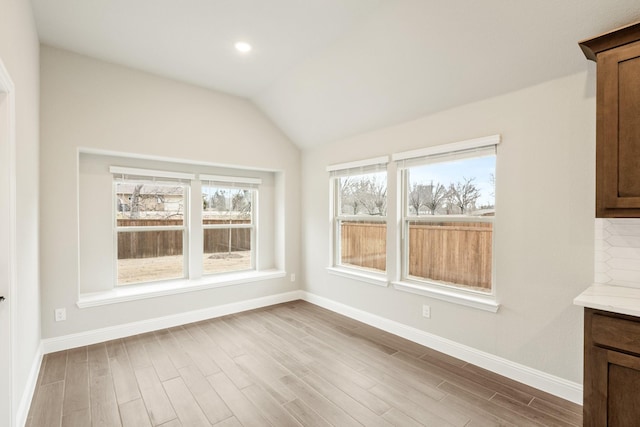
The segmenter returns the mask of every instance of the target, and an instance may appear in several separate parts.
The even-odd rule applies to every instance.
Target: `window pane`
[[[455,216],[457,221],[407,221],[408,233],[408,247],[407,276],[414,278],[431,280],[445,284],[483,292],[491,292],[492,282],[492,222],[477,222],[474,217],[495,215],[495,155],[484,155],[477,157],[458,156],[454,155],[447,159],[407,169],[405,196],[405,217]]]
[[[480,291],[491,292],[492,274],[492,223],[482,222],[435,222],[409,221],[409,254],[408,267],[409,275],[416,278],[429,279],[447,284],[469,288]]]
[[[352,221],[340,221],[341,246],[340,263],[343,265],[352,266],[379,271],[386,271],[386,223],[382,222]]]
[[[118,226],[158,226],[183,225],[185,201],[185,187],[178,184],[152,183],[138,183],[130,181],[116,181],[116,217],[118,221]]]
[[[217,186],[202,186],[203,208],[203,224],[213,224],[212,220],[220,220],[216,223],[251,223],[252,219],[252,203],[255,190],[250,189],[228,188]]]
[[[251,251],[251,235],[252,229],[248,228],[216,228],[216,229],[204,229],[204,248],[203,271],[205,274],[229,272],[243,270],[248,270],[252,268]]]
[[[336,264],[381,272],[386,271],[386,222],[380,221],[349,221],[337,220],[336,224],[340,244],[336,259]],[[338,205],[335,215],[342,216],[362,216],[385,217],[387,208],[387,177],[386,172],[376,172],[357,175],[353,175],[337,178]]]
[[[183,248],[184,232],[180,230],[117,232],[118,258],[117,262],[118,278],[118,285],[173,279],[184,277],[184,263]],[[184,213],[186,194],[185,187],[181,184],[127,181],[116,181],[116,212],[117,226],[131,228],[141,226],[159,227],[184,225]]]
[[[386,205],[387,181],[386,172],[378,172],[359,175],[355,175],[339,178],[338,184],[339,198],[339,202],[338,215],[369,215],[386,216]]]
[[[183,235],[183,231],[179,230],[153,231],[118,232],[118,260],[117,264],[118,274],[118,285],[180,278],[184,278]]]
[[[232,226],[223,228],[204,228],[203,269],[204,274],[220,273],[252,269],[252,228],[237,228]],[[205,185],[202,190],[203,194],[203,226],[234,224],[251,225],[253,220],[253,201],[255,197],[256,190],[229,187]]]
[[[458,215],[491,216],[495,214],[495,155],[470,158],[445,162],[433,163],[408,169],[407,208],[407,216],[428,215]]]

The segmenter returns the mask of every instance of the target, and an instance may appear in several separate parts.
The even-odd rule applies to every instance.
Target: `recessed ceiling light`
[[[252,50],[252,46],[249,43],[240,41],[238,42],[236,42],[235,45],[234,45],[237,51],[242,53],[246,53]]]

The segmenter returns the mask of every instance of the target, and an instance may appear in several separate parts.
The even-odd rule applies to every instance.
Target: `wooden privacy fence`
[[[366,268],[371,268],[384,271],[386,270],[386,224],[375,222],[367,222],[343,221],[341,224],[341,262],[344,264],[349,264]]]
[[[492,265],[492,223],[427,223],[411,222],[409,228],[409,275],[413,276],[486,289],[491,289]]]
[[[412,276],[485,289],[491,289],[492,266],[492,224],[483,222],[456,222],[428,223],[412,221],[409,226],[409,275]],[[380,222],[341,222],[341,245],[342,263],[386,271],[386,225]]]
[[[152,231],[118,232],[118,259],[147,258],[176,255],[181,255],[183,251],[183,232],[179,230],[156,230]],[[242,251],[251,250],[251,230],[246,228],[227,228],[223,229],[204,229],[204,253],[216,253]],[[183,224],[183,220],[142,219],[118,219],[118,226],[174,226]],[[229,220],[205,219],[203,224],[229,224]],[[231,224],[247,224],[249,220],[232,220]]]

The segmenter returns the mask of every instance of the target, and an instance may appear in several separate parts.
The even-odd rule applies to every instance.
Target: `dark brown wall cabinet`
[[[640,217],[640,22],[628,26],[579,43],[587,58],[597,62],[597,114],[596,157],[596,217]]]
[[[585,308],[584,365],[584,392],[583,423],[584,427],[607,426],[612,427],[640,425],[640,318],[615,314],[608,312]]]

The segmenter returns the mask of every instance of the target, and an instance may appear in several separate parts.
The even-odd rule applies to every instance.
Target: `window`
[[[258,178],[250,178],[200,174],[197,181],[195,174],[137,169],[112,166],[114,195],[117,286],[173,279],[193,279],[204,275],[254,270],[256,266],[256,227],[255,214],[257,210],[258,188],[262,181]],[[196,210],[190,210],[190,196],[203,202]],[[191,243],[202,241],[202,246],[194,247]],[[188,227],[201,222],[201,227]]]
[[[333,200],[333,266],[368,273],[378,274],[386,272],[387,200],[387,179],[386,166],[388,158],[384,157],[361,162],[331,166],[327,169],[331,172]]]
[[[257,179],[252,179],[201,175],[203,208],[202,216],[203,238],[203,274],[248,270],[255,268],[255,225],[254,212],[257,206],[258,186],[261,181]]]
[[[495,216],[495,178],[496,144],[500,141],[495,137],[481,139],[395,155],[402,177],[402,280],[447,287],[483,294],[493,294],[493,227]]]
[[[177,175],[173,178],[168,174],[154,171],[112,168],[114,175],[115,215],[115,229],[117,253],[117,285],[181,278],[186,276],[184,249],[188,246],[186,229],[188,200],[188,186],[190,175]]]
[[[260,170],[185,160],[155,158],[125,153],[109,153],[82,148],[78,154],[78,267],[79,295],[78,306],[82,308],[260,281],[285,278],[285,206],[296,206],[285,190],[287,186],[283,171]]]

